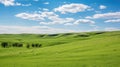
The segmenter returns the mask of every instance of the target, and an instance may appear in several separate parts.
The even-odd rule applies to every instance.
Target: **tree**
[[[19,47],[23,47],[23,44],[19,43],[18,46]]]
[[[28,43],[26,47],[29,48],[30,48],[30,45]]]
[[[43,45],[41,44],[40,43],[38,47],[41,47]]]
[[[2,41],[1,46],[5,48],[9,46],[8,43],[9,42],[3,42]]]
[[[35,47],[34,43],[33,45],[32,43],[32,47]]]

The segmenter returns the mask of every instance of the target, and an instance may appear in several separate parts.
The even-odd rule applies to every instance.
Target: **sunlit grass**
[[[16,42],[21,42],[24,44],[24,47],[20,48],[11,47],[9,48],[4,48],[0,47],[0,67],[119,67],[120,65],[120,32],[118,31],[114,31],[116,32],[106,32],[98,34],[98,32],[96,35],[96,32],[82,33],[75,33],[65,34],[47,35],[47,34],[40,36],[42,35],[28,34],[30,35],[25,34],[19,35],[16,34],[12,35],[0,35],[0,42],[11,42],[9,43]],[[43,46],[39,48],[26,48],[25,45],[28,43],[41,43]],[[83,36],[84,35],[86,36]]]

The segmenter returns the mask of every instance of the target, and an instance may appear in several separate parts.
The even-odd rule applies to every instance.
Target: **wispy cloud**
[[[71,26],[75,24],[71,23],[66,23],[63,25],[67,26]]]
[[[115,19],[111,20],[107,20],[104,22],[112,22],[114,23],[119,22],[120,24],[120,19]]]
[[[104,5],[100,5],[99,8],[101,9],[105,9],[108,8]]]
[[[45,8],[43,8],[43,11],[49,11],[49,9]]]
[[[106,20],[103,22],[120,22],[120,12],[108,12],[110,13],[105,13],[101,14],[103,13],[99,14],[95,14],[92,16],[87,16],[84,18],[91,19],[100,19],[98,20],[102,19]]]
[[[87,16],[84,18],[89,19],[100,19],[98,20],[102,19],[106,19],[110,20],[113,19],[115,21],[114,19],[116,19],[118,23],[118,19],[120,19],[120,12],[109,12],[107,13],[95,14],[92,16]],[[108,20],[107,22],[109,22]]]
[[[109,13],[97,14],[93,15],[93,18],[96,19],[101,19],[99,18],[105,19],[118,18],[120,18],[120,12],[111,12]]]
[[[31,6],[33,4],[28,3],[30,4],[21,4],[21,6]]]
[[[74,24],[85,23],[87,23],[94,24],[95,22],[91,20],[87,19],[79,19],[75,21]]]

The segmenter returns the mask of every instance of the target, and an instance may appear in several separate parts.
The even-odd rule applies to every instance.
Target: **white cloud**
[[[66,23],[63,25],[70,26],[75,25],[72,23]]]
[[[36,14],[34,14],[24,13],[20,13],[14,16],[24,19],[33,20],[37,21],[40,20],[44,20],[44,18],[39,14],[34,13]]]
[[[87,16],[84,18],[88,19],[92,19],[92,17],[91,16]]]
[[[73,32],[77,32],[73,30],[61,29],[57,28],[53,28],[45,26],[0,26],[0,34],[5,34],[3,33],[10,34],[15,34],[26,33],[39,34],[47,34],[60,33]]]
[[[32,4],[23,4],[16,2],[14,1],[16,0],[0,0],[0,3],[5,5],[6,6],[30,6]]]
[[[30,4],[21,4],[21,6],[31,6],[33,4],[28,3]]]
[[[120,24],[120,19],[116,19],[112,20],[107,20],[104,22],[119,22]]]
[[[71,3],[73,4],[66,4],[54,9],[55,12],[58,12],[56,11],[63,13],[61,14],[70,13],[74,13],[81,12],[86,11],[84,10],[91,8],[89,6],[82,4],[77,4]]]
[[[58,17],[58,18],[52,20],[56,23],[61,23],[61,24],[71,22],[75,20],[72,18],[63,18],[65,19],[61,18]],[[58,22],[58,21],[59,21],[60,22]]]
[[[119,31],[120,29],[120,28],[109,27],[104,29],[106,30],[104,31]]]
[[[11,6],[15,5],[14,0],[0,0],[0,3],[4,4],[6,6]]]
[[[100,5],[99,8],[102,9],[106,9],[107,7],[103,5]]]
[[[32,20],[38,21],[39,20],[40,21],[45,19],[46,18],[58,17],[58,15],[57,15],[53,12],[42,12],[40,13],[20,13],[15,15],[15,16],[23,19]]]
[[[49,4],[49,2],[45,2],[44,4]]]
[[[87,19],[79,19],[75,21],[74,24],[85,23],[87,23],[94,24],[95,22],[91,20]]]
[[[107,13],[99,14],[95,14],[92,16],[87,16],[84,18],[89,19],[104,19],[105,21],[103,22],[120,22],[120,12],[111,12]]]
[[[49,11],[49,9],[45,8],[43,8],[43,11]]]
[[[50,25],[57,24],[70,25],[76,25],[80,23],[87,23],[94,24],[95,22],[89,19],[77,19],[79,20],[72,18],[67,18],[69,17],[63,18],[59,17],[59,15],[58,15],[53,12],[49,12],[45,11],[46,12],[36,13],[31,14],[29,13],[20,13],[16,15],[15,16],[20,18],[30,20],[38,21],[41,23],[39,24],[46,25]]]
[[[40,24],[48,25],[55,24],[63,24],[71,22],[75,21],[74,20],[73,18],[65,18],[53,17],[49,18],[51,17],[48,18],[52,21],[50,22],[40,22]]]
[[[72,18],[62,18],[58,16],[60,15],[58,15],[53,12],[43,12],[39,13],[32,13],[34,14],[26,13],[20,13],[14,16],[24,19],[31,20],[40,21],[40,24],[48,24],[46,25],[51,24],[62,24],[72,22],[75,20]],[[48,20],[50,21],[45,21]]]
[[[43,12],[40,14],[42,17],[49,18],[54,17],[58,17],[58,15],[53,12],[49,12],[45,11],[47,12]]]
[[[98,14],[93,15],[93,18],[96,19],[102,18],[103,19],[107,19],[116,18],[120,18],[120,12],[110,12],[110,13]]]

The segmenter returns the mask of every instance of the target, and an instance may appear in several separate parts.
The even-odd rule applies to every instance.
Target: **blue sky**
[[[97,31],[111,31],[120,30],[120,0],[0,0],[0,34],[7,33],[16,33],[14,34],[21,33],[33,33],[37,34],[42,33],[59,33],[74,32],[78,32]]]

